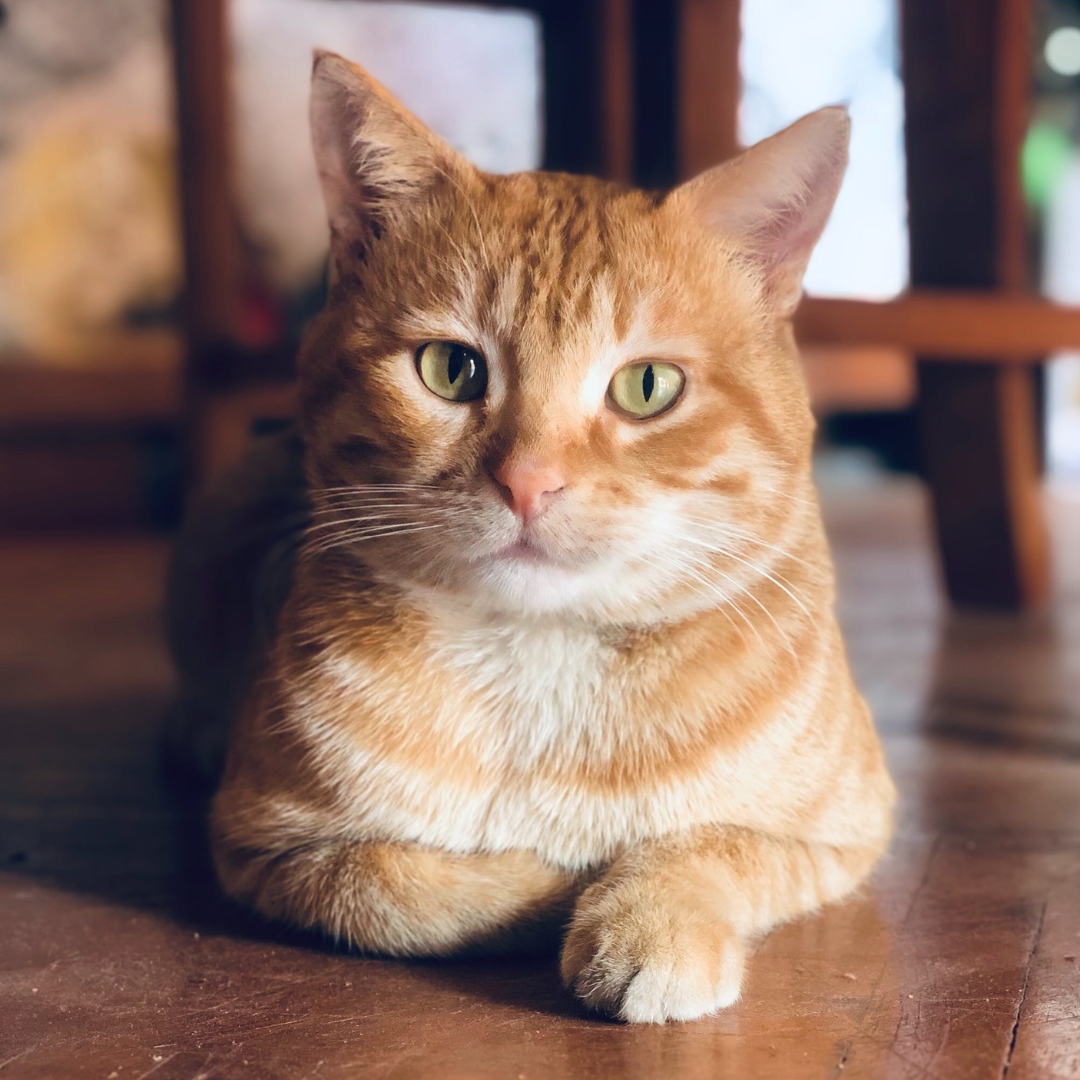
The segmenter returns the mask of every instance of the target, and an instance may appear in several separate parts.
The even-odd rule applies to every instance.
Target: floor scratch
[[[154,1063],[150,1069],[136,1077],[135,1080],[144,1080],[170,1061],[178,1055],[175,1052]]]
[[[1007,1051],[1001,1074],[1001,1080],[1005,1080],[1010,1070],[1018,1037],[1022,1014],[1029,986],[1032,970],[1040,941],[1049,901],[1043,903],[1034,933],[1019,997]]]
[[[840,1054],[833,1071],[832,1080],[842,1080],[843,1071],[846,1067],[852,1051],[852,1045],[851,1041],[844,1041],[838,1044]]]
[[[21,1052],[10,1057],[0,1063],[0,1071],[15,1062],[29,1054],[34,1047],[29,1047]]]

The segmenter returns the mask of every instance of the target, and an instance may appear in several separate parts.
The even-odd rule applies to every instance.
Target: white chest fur
[[[588,627],[554,620],[528,623],[473,618],[451,610],[434,617],[424,664],[453,689],[429,699],[422,729],[430,754],[394,754],[373,733],[381,726],[360,724],[347,734],[313,724],[310,730],[339,799],[341,828],[359,838],[407,840],[459,851],[529,848],[556,863],[579,868],[604,862],[632,843],[708,821],[751,822],[753,806],[768,804],[771,765],[790,750],[801,723],[768,724],[769,734],[717,752],[686,772],[649,783],[618,785],[594,783],[589,764],[635,750],[628,738],[627,702],[634,678],[612,644]],[[358,713],[398,717],[416,715],[417,686],[356,657],[339,655],[327,664],[340,693],[355,701]],[[467,756],[467,770],[442,769],[442,760]]]
[[[495,618],[473,619],[455,612],[440,613],[433,627],[431,642],[433,662],[448,669],[484,706],[473,715],[460,718],[466,729],[475,725],[476,734],[492,742],[504,768],[527,771],[543,760],[570,754],[586,738],[602,738],[611,710],[613,649],[590,628],[555,620],[523,622]]]

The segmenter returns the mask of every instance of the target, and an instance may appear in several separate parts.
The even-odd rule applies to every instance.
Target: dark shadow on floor
[[[0,769],[0,868],[71,893],[167,918],[186,930],[264,945],[279,945],[332,956],[348,951],[317,934],[273,925],[223,898],[214,877],[206,835],[207,791],[168,765],[161,752],[160,727],[165,701],[133,700],[85,707],[7,708],[0,711],[0,738],[6,747]],[[555,943],[549,956],[400,961],[435,986],[491,1004],[508,1005],[549,1016],[602,1022],[586,1013],[560,984]],[[356,955],[358,963],[385,962]]]

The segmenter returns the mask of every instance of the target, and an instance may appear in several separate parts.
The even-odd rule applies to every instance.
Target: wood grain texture
[[[1080,925],[1080,500],[1052,502],[1060,572],[1053,612],[1024,618],[946,615],[938,598],[919,489],[900,482],[873,489],[837,490],[825,502],[840,573],[840,607],[858,677],[876,711],[902,795],[897,841],[863,896],[775,932],[759,944],[742,1002],[713,1019],[661,1028],[631,1028],[586,1017],[559,987],[554,962],[399,963],[354,957],[267,929],[217,902],[202,854],[199,807],[163,784],[158,766],[158,723],[170,684],[155,615],[166,544],[141,539],[5,543],[0,554],[0,918],[0,1075],[21,1078],[223,1077],[712,1078],[1040,1078],[1077,1076],[1080,1029],[1077,1001]]]

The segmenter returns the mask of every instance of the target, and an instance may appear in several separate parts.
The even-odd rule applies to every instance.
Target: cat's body
[[[272,917],[317,928],[372,951],[421,955],[538,944],[569,921],[563,975],[585,1003],[633,1021],[693,1017],[737,998],[747,938],[854,889],[887,845],[893,794],[869,715],[851,680],[834,616],[832,574],[808,467],[812,427],[787,321],[805,261],[825,219],[843,168],[847,121],[836,110],[818,115],[740,160],[661,199],[586,179],[542,174],[487,178],[459,160],[345,61],[326,56],[317,64],[313,108],[316,147],[334,231],[332,295],[301,356],[303,458],[314,523],[305,533],[273,638],[261,649],[237,637],[259,674],[237,694],[201,693],[221,718],[238,711],[213,816],[216,861],[225,889]],[[188,547],[173,592],[205,596],[217,556]],[[187,653],[187,700],[231,662],[215,645],[201,661]],[[175,640],[199,640],[199,617],[215,619],[213,601],[173,622]],[[459,393],[464,363],[485,365],[471,396]],[[614,376],[626,371],[636,397],[626,409]],[[671,395],[662,409],[647,404],[656,386]],[[445,340],[464,352],[424,354]],[[444,382],[425,364],[442,356]]]

